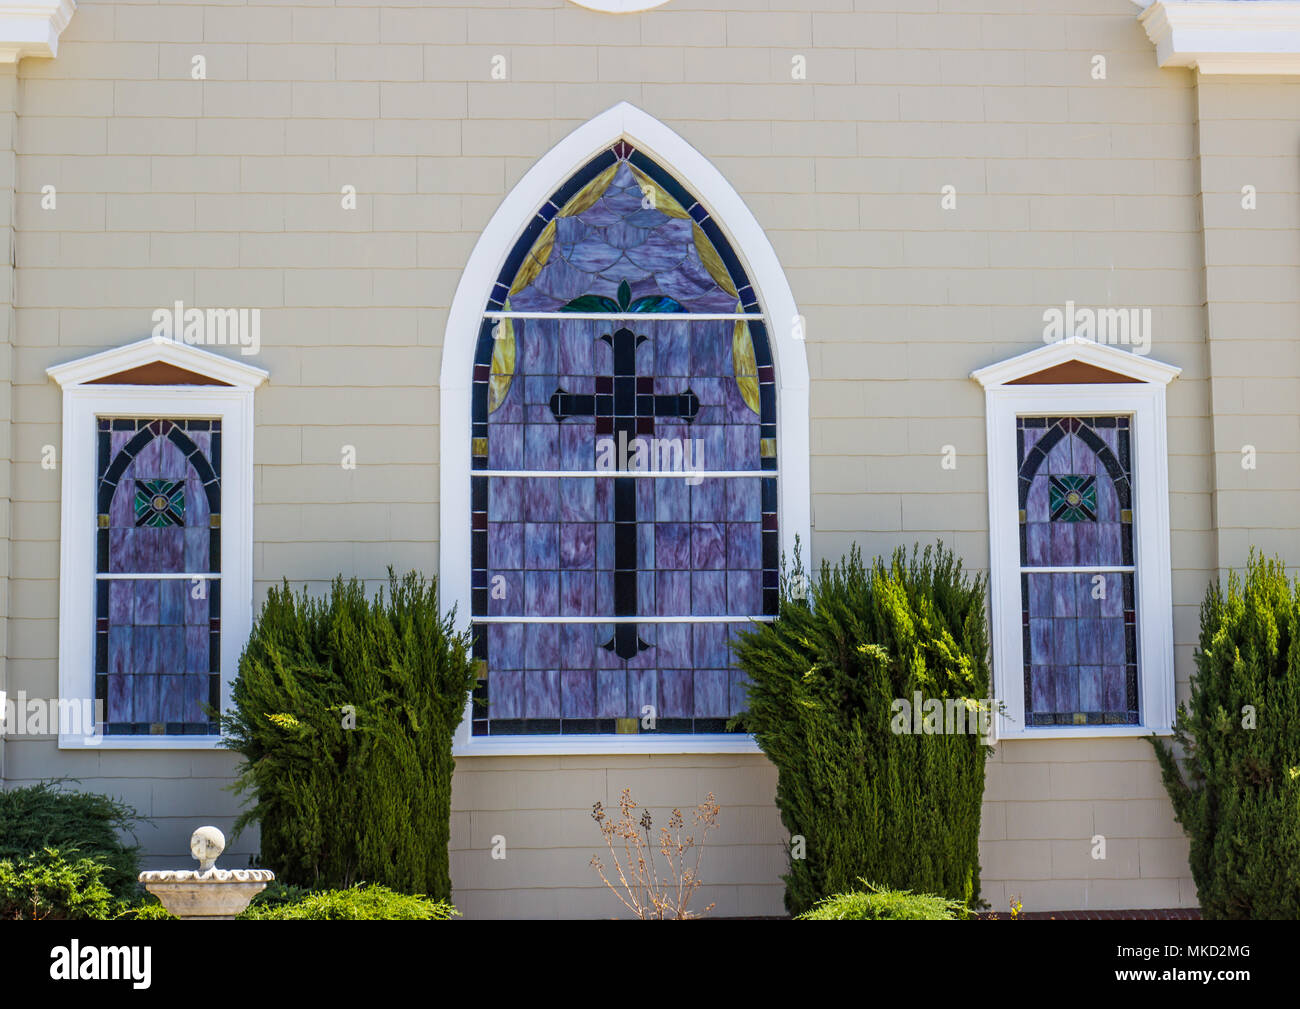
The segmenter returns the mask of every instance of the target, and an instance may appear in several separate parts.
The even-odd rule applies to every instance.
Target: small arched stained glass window
[[[778,591],[776,386],[763,309],[719,223],[667,170],[626,142],[618,142],[579,169],[525,225],[486,304],[474,364],[472,407],[472,591],[476,657],[484,664],[473,713],[473,734],[718,733],[745,707],[744,677],[731,667],[729,637],[749,621],[776,613]]]
[[[1019,417],[1017,425],[1021,578],[1026,726],[1139,724],[1138,659],[1135,595],[1133,474],[1131,452],[1131,417],[1044,417]]]
[[[210,735],[218,732],[214,711],[220,708],[221,420],[101,418],[97,419],[98,459],[96,554],[95,698],[105,705],[105,735]]]

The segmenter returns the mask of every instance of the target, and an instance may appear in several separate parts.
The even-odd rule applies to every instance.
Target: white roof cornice
[[[1156,48],[1158,66],[1163,67],[1191,67],[1203,74],[1259,74],[1300,75],[1300,3],[1295,0],[1156,0],[1139,15],[1139,19]]]
[[[15,63],[28,56],[51,58],[57,55],[59,37],[70,21],[76,8],[75,0],[0,0],[0,63]]]
[[[1141,382],[1166,385],[1181,373],[1180,368],[1085,338],[1069,337],[974,371],[970,377],[986,388],[1003,385],[1038,373],[1055,366],[1077,361]]]
[[[264,369],[237,361],[222,355],[174,340],[149,338],[48,368],[46,374],[62,387],[77,386],[146,365],[161,362],[204,376],[237,388],[254,389],[267,380],[269,373]]]

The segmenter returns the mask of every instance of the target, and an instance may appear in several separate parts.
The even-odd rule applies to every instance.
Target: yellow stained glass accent
[[[166,724],[159,722],[150,723],[150,734],[155,735],[162,735],[166,734]]]
[[[106,514],[101,514],[97,516],[98,528],[108,528],[110,525],[110,516]]]
[[[1019,522],[1023,524],[1027,522],[1027,511],[1024,509],[1020,509],[1018,513]]]
[[[503,404],[509,392],[516,365],[516,343],[513,320],[506,318],[496,321],[493,331],[493,347],[489,382],[488,411],[493,412]],[[503,306],[506,311],[511,310],[508,299]]]
[[[472,438],[472,454],[475,456],[486,456],[488,452],[488,446],[487,437]]]
[[[533,282],[549,260],[553,250],[556,233],[555,219],[551,219],[542,231],[525,258],[511,285],[510,294],[517,294]],[[601,197],[608,188],[617,170],[617,164],[603,172],[581,189],[558,213],[556,217],[571,217],[590,209]]]
[[[737,320],[733,329],[733,369],[738,388],[745,403],[756,414],[760,414],[760,400],[757,365],[752,337],[747,322],[743,320]],[[741,311],[741,306],[737,304],[737,311]]]
[[[638,720],[634,717],[616,719],[616,734],[635,734],[639,732],[639,727]]]
[[[766,438],[760,440],[760,456],[763,458],[775,458],[776,454],[776,439]]]
[[[1129,509],[1121,509],[1121,523],[1132,523],[1132,511]]]
[[[707,237],[697,225],[693,227],[693,240],[696,251],[703,265],[714,281],[724,292],[733,297],[737,295],[736,289],[722,260]]]
[[[510,290],[511,295],[517,294],[531,283],[538,275],[549,260],[553,247],[556,231],[554,218],[543,230],[533,245],[515,277]]]
[[[210,515],[210,528],[216,528],[221,526],[221,516],[219,515]]]
[[[689,219],[689,214],[675,199],[640,170],[629,164],[631,171],[641,188],[644,196],[648,197],[653,208],[674,219]]]
[[[481,659],[474,662],[475,679],[481,682],[487,680],[488,675],[487,662]]]
[[[558,217],[571,217],[582,213],[591,208],[603,195],[613,180],[618,168],[617,162],[590,182],[572,198],[560,211]]]
[[[1082,725],[1087,723],[1087,718],[1085,713],[1080,712],[1073,714],[1073,722],[1077,725]]]

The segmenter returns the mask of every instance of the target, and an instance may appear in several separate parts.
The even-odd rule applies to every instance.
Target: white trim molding
[[[650,10],[665,4],[669,0],[572,0],[576,5],[593,11],[611,13],[635,13]]]
[[[1158,66],[1163,67],[1191,67],[1203,74],[1300,75],[1300,3],[1295,0],[1156,0],[1138,16],[1156,50]]]
[[[75,0],[0,0],[0,63],[15,63],[26,57],[56,57],[60,35],[70,21],[76,9]]]
[[[985,387],[986,409],[990,558],[989,575],[995,698],[1002,706],[998,719],[998,738],[1079,738],[1170,734],[1175,706],[1166,405],[1166,385],[1181,372],[1178,368],[1087,340],[1071,338],[975,371],[971,377]],[[1132,417],[1134,534],[1140,725],[1025,726],[1025,714],[1016,422],[1018,416],[1122,415]],[[1070,361],[1098,366],[1130,381],[1078,384],[1008,384]]]
[[[810,550],[809,380],[802,325],[790,286],[767,235],[742,198],[709,160],[665,124],[625,101],[583,124],[547,152],[506,196],[475,245],[455,293],[445,333],[440,378],[440,490],[439,591],[443,608],[456,607],[459,626],[467,626],[472,612],[470,584],[471,465],[470,450],[471,381],[476,340],[497,273],[523,229],[553,192],[589,159],[623,138],[673,172],[718,222],[744,266],[765,312],[778,387],[779,521],[783,551],[792,556],[797,535],[804,551]],[[469,703],[455,743],[455,754],[695,753],[760,752],[750,737],[648,737],[643,735],[471,737]]]
[[[221,628],[222,710],[228,710],[238,661],[252,625],[253,519],[253,391],[267,379],[267,371],[170,340],[145,340],[50,368],[46,374],[62,387],[63,407],[59,611],[59,698],[93,697],[96,476],[96,420],[101,417],[209,418],[222,420]],[[93,736],[60,734],[59,748],[158,750],[215,749],[221,744],[221,736]],[[172,364],[225,385],[157,385],[101,384],[97,381],[136,367],[158,363]]]

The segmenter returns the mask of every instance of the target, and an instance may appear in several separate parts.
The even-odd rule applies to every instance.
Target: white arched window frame
[[[646,11],[664,5],[669,0],[571,0],[577,5],[595,11],[611,13],[633,13]]]
[[[1166,402],[1166,385],[1181,373],[1176,367],[1083,338],[1067,338],[973,372],[970,376],[984,387],[986,404],[990,568],[989,573],[994,699],[1002,705],[998,719],[997,738],[1061,738],[1170,735],[1175,706]],[[1127,415],[1133,422],[1135,541],[1139,724],[1026,726],[1017,455],[1017,417]],[[1060,383],[1044,381],[1050,370],[1074,365],[1109,374],[1107,380]],[[1041,567],[1022,570],[1042,572],[1054,569]]]
[[[471,468],[470,445],[471,385],[476,338],[492,286],[504,260],[529,221],[560,184],[603,149],[624,138],[674,172],[719,223],[751,279],[766,312],[778,392],[778,438],[783,454],[778,474],[779,527],[783,552],[792,558],[797,535],[806,553],[810,540],[809,441],[809,391],[803,327],[791,290],[767,235],[739,195],[705,157],[667,126],[631,104],[622,102],[579,127],[542,157],[503,200],[472,252],[453,299],[444,340],[440,382],[440,498],[439,587],[442,608],[456,607],[458,627],[467,627],[471,611]],[[751,736],[710,737],[597,735],[474,737],[470,734],[470,702],[467,697],[466,715],[457,733],[454,752],[460,755],[627,753],[759,752]]]

